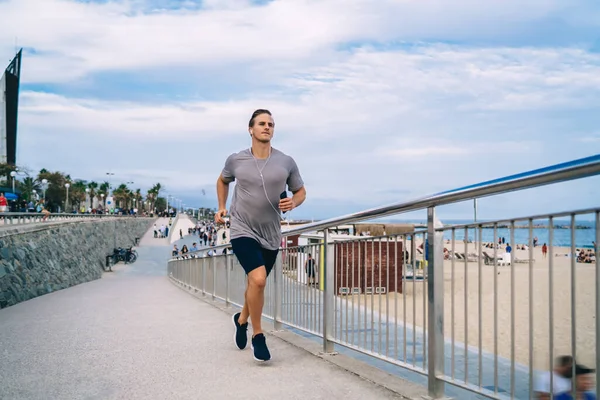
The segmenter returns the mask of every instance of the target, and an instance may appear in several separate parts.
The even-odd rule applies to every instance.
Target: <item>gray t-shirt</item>
[[[270,159],[255,159],[249,149],[230,155],[227,159],[222,174],[223,178],[227,181],[236,181],[230,209],[231,223],[230,238],[250,237],[258,241],[263,248],[272,250],[279,249],[281,242],[281,221],[279,209],[280,194],[286,189],[286,184],[290,191],[294,192],[302,188],[304,184],[294,159],[280,151],[272,148]],[[262,171],[265,187],[262,180],[260,171]]]

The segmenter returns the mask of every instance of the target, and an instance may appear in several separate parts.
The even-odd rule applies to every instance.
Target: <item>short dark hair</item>
[[[249,122],[249,127],[253,127],[255,120],[256,117],[263,114],[267,114],[271,116],[272,116],[271,112],[269,110],[265,109],[256,109],[258,110],[254,111]]]
[[[564,355],[556,358],[555,362],[557,367],[564,367],[569,366],[573,364],[573,357],[569,355]]]

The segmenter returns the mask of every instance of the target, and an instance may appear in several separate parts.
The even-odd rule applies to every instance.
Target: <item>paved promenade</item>
[[[142,240],[137,263],[130,265],[118,265],[101,279],[30,300],[0,311],[0,399],[191,399],[196,398],[219,399],[384,399],[401,398],[389,391],[356,377],[332,364],[272,336],[267,339],[275,359],[271,363],[258,365],[253,361],[251,350],[239,351],[233,345],[230,315],[194,298],[170,283],[166,275],[166,262],[171,246],[146,246],[147,240],[154,240],[151,233]]]

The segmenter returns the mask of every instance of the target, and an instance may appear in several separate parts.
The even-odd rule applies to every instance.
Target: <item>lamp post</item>
[[[86,188],[85,190],[86,196],[85,204],[86,202],[85,212],[87,212],[88,208],[92,208],[90,207],[88,207],[88,201],[91,200],[89,196],[90,190],[90,188]]]
[[[68,209],[69,191],[70,184],[69,183],[65,183],[66,193],[65,208],[65,212],[69,212]]]
[[[46,189],[47,191],[48,180],[46,179],[42,179],[43,198],[44,204],[46,203]]]
[[[12,178],[12,192],[14,195],[15,191],[15,178],[17,174],[17,172],[16,171],[12,171],[11,170],[10,175]]]
[[[111,177],[115,175],[115,173],[109,172],[106,173],[109,186],[107,194],[107,197],[111,197],[111,186],[112,181]],[[114,199],[112,203],[114,204]],[[113,196],[114,198],[114,194],[113,192]]]

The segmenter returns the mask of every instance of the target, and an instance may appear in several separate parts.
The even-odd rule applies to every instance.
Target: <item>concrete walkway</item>
[[[173,232],[170,240],[171,244],[175,243],[176,241],[180,240],[180,229],[184,237],[189,235],[187,230],[194,227],[195,223],[190,219],[188,215],[184,214],[180,214],[174,227]]]
[[[106,273],[102,279],[53,293],[24,302],[0,311],[0,399],[279,399],[384,399],[399,398],[393,393],[359,378],[325,361],[270,335],[267,340],[274,358],[269,364],[255,364],[250,348],[240,352],[233,345],[230,315],[192,297],[169,282],[165,272],[170,246],[147,246],[144,239],[138,249],[139,259],[134,265],[116,265],[113,273]]]
[[[157,218],[153,225],[153,227],[144,234],[140,240],[140,246],[169,246],[169,240],[166,238],[156,238],[155,239],[153,229],[155,225],[157,228],[157,230],[163,225],[168,226],[169,218],[164,218],[160,217],[162,218]]]

